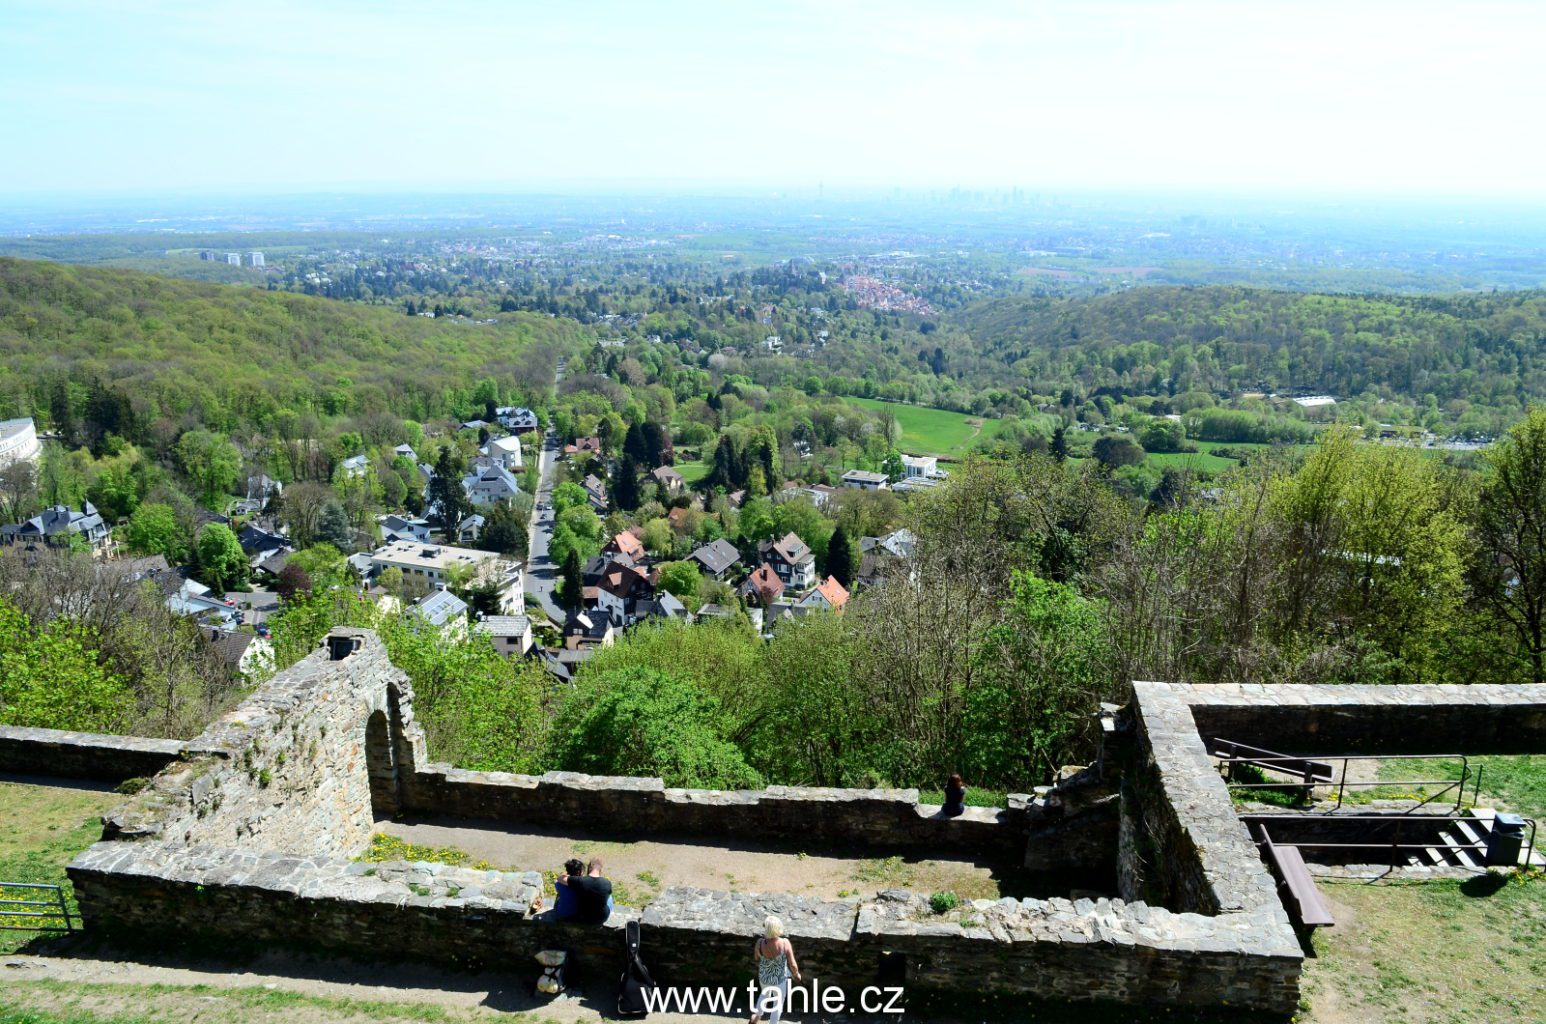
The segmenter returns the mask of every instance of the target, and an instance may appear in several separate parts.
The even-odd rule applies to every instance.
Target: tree
[[[134,706],[134,698],[123,680],[99,663],[95,632],[61,616],[41,628],[9,601],[0,596],[0,723],[15,726],[115,733],[127,719],[126,709]]]
[[[613,510],[628,512],[635,510],[639,504],[639,471],[633,455],[626,454],[618,461],[618,466],[610,484],[610,497]]]
[[[527,525],[526,516],[522,515],[511,501],[501,501],[488,511],[484,525],[475,544],[478,548],[507,555],[520,555],[525,553],[527,545]]]
[[[1071,587],[1018,571],[1013,579],[1006,621],[989,629],[976,656],[977,671],[964,697],[961,772],[988,785],[1021,785],[1028,779],[1050,779],[1059,767],[1088,748],[1093,721],[1089,709],[1115,694],[1112,648],[1098,607]]]
[[[337,502],[330,501],[324,505],[317,519],[316,540],[334,547],[341,551],[353,551],[355,532],[348,515],[342,505]]]
[[[216,507],[222,495],[228,495],[237,480],[242,464],[241,452],[225,437],[206,430],[194,430],[184,434],[177,442],[176,453],[183,470],[199,489],[200,496],[206,507]]]
[[[288,529],[290,538],[300,548],[310,547],[317,540],[319,520],[323,509],[336,500],[333,491],[325,485],[309,481],[303,481],[286,488],[279,497],[278,519]]]
[[[163,503],[147,503],[139,506],[134,512],[125,528],[125,541],[132,552],[142,555],[163,555],[170,564],[179,564],[187,558],[189,547],[187,535],[173,508]]]
[[[217,523],[211,523],[204,526],[197,537],[196,548],[198,570],[201,580],[215,590],[222,593],[245,584],[249,567],[247,559],[234,532],[227,526]]]
[[[846,531],[840,524],[834,531],[828,544],[826,564],[827,572],[846,589],[851,588],[855,570],[855,555]]]
[[[1053,431],[1050,447],[1050,453],[1055,460],[1060,463],[1066,460],[1068,456],[1068,446],[1065,426],[1060,424]]]
[[[1094,443],[1092,450],[1094,457],[1104,466],[1111,469],[1140,464],[1144,461],[1144,450],[1127,437],[1118,435],[1105,435],[1098,438]]]
[[[464,466],[460,457],[450,445],[441,448],[428,489],[428,502],[439,518],[446,538],[455,538],[463,521],[473,513],[473,508],[462,485]]]
[[[760,787],[763,778],[747,764],[741,752],[719,732],[721,717],[719,701],[681,678],[643,667],[596,672],[569,693],[553,725],[551,758],[561,769],[599,775],[660,776],[669,787],[732,789]]]
[[[276,593],[287,602],[294,600],[299,594],[303,599],[310,596],[314,589],[311,577],[301,566],[292,562],[285,565],[279,575],[275,587]]]
[[[669,520],[664,518],[654,518],[645,523],[640,539],[648,552],[655,557],[665,557],[671,554],[675,546],[675,534]]]
[[[39,505],[38,475],[36,466],[30,461],[18,460],[0,469],[0,519],[7,523],[20,522],[35,515]]]
[[[697,563],[689,560],[664,562],[658,565],[658,587],[687,602],[695,603],[700,585],[702,581],[702,576]]]
[[[1185,436],[1180,423],[1169,419],[1155,418],[1145,423],[1139,435],[1140,444],[1147,452],[1172,453],[1181,451],[1185,440]]]
[[[1471,575],[1473,586],[1482,599],[1514,632],[1535,684],[1546,682],[1546,406],[1537,406],[1486,454],[1487,474],[1474,515],[1474,530],[1480,551],[1472,560]]]
[[[572,612],[583,607],[583,582],[579,554],[571,547],[563,558],[560,583],[557,594],[561,607]]]

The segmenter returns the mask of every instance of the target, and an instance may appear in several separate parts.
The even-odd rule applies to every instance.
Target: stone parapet
[[[177,760],[185,746],[183,741],[164,739],[118,736],[47,729],[0,726],[0,772],[92,779],[119,782],[132,778],[150,778]]]

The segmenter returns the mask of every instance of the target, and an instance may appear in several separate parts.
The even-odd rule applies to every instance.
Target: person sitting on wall
[[[603,863],[600,857],[592,857],[583,876],[576,873],[556,878],[557,886],[571,891],[576,901],[577,912],[575,918],[582,923],[601,924],[607,920],[613,908],[612,895],[612,883],[602,876]],[[569,863],[578,865],[578,860]]]
[[[964,785],[962,778],[959,774],[951,774],[948,778],[944,793],[944,802],[940,814],[945,817],[958,817],[964,813],[964,799],[967,789]]]
[[[554,919],[569,919],[577,917],[579,913],[578,898],[578,891],[565,884],[559,884],[571,876],[583,876],[585,869],[584,863],[579,858],[571,858],[564,863],[562,872],[555,878],[556,899],[550,917]]]

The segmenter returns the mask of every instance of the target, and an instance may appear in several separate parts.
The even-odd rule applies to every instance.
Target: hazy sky
[[[1270,2],[1266,0],[937,2],[813,0],[435,2],[64,0],[0,0],[0,193],[202,189],[580,189],[665,184],[776,187],[929,185],[1414,192],[1465,196],[1546,195],[1546,73],[1541,66],[1546,4],[1532,0]]]

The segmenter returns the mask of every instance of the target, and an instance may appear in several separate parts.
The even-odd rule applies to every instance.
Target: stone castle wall
[[[976,809],[954,822],[932,817],[913,791],[768,790],[738,793],[667,789],[659,780],[466,772],[427,763],[408,685],[370,635],[349,634],[342,661],[319,649],[193,743],[140,796],[109,817],[108,837],[70,866],[88,926],[314,947],[367,956],[518,966],[540,947],[571,948],[588,968],[610,975],[622,966],[621,922],[638,918],[647,961],[663,984],[726,984],[750,975],[750,943],[767,912],[784,917],[809,975],[847,988],[877,982],[884,962],[915,988],[1183,1006],[1232,1005],[1290,1014],[1296,1006],[1302,951],[1272,882],[1205,749],[1204,735],[1219,734],[1292,752],[1402,749],[1538,751],[1546,747],[1546,687],[1242,687],[1136,683],[1134,700],[1108,741],[1109,766],[999,810]],[[918,893],[892,892],[822,902],[793,895],[667,889],[641,913],[623,907],[605,928],[585,929],[529,912],[540,876],[409,864],[367,865],[350,861],[368,839],[374,815],[405,811],[634,835],[686,835],[848,845],[871,850],[1023,851],[1028,862],[1052,870],[1100,853],[1115,861],[1123,900],[983,900],[941,918]],[[176,751],[151,746],[144,756],[171,758]]]
[[[133,778],[150,778],[180,757],[185,745],[182,741],[105,735],[56,730],[0,726],[0,772],[93,779],[118,782]]]

